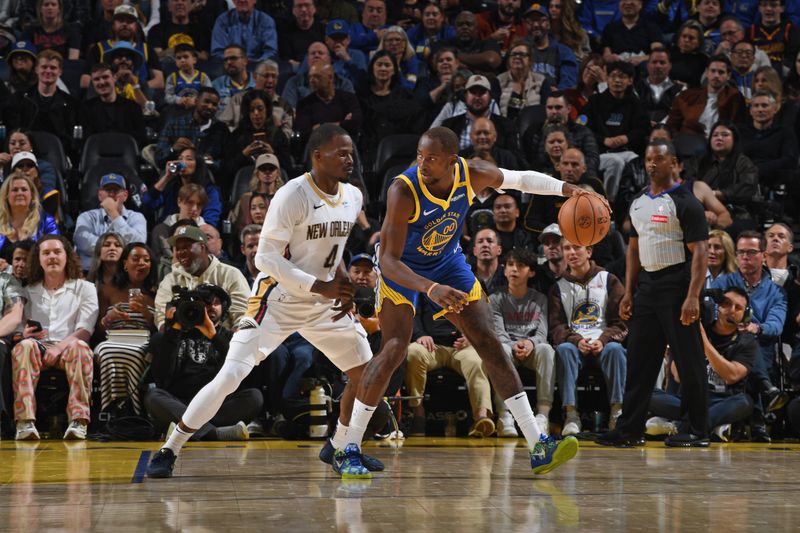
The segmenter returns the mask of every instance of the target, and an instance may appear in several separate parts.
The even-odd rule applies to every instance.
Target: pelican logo
[[[423,236],[421,240],[422,246],[425,252],[429,254],[436,253],[443,249],[457,232],[458,227],[458,223],[456,219],[451,217],[445,217],[435,225],[428,230]]]

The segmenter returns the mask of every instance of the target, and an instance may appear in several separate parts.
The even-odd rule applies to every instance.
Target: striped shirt
[[[703,206],[692,193],[691,188],[679,183],[657,195],[651,195],[649,185],[634,198],[629,211],[632,224],[632,236],[638,238],[640,262],[644,271],[653,272],[689,261],[691,255],[686,244],[708,239],[708,229]]]

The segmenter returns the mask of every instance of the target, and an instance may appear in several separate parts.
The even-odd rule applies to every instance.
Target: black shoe
[[[787,404],[789,400],[789,395],[776,387],[773,387],[762,394],[767,404],[767,412],[773,412],[779,410]]]
[[[379,471],[383,471],[385,467],[381,461],[361,452],[361,461],[362,465],[372,472]],[[319,459],[326,464],[332,464],[335,451],[331,443],[330,439],[326,439],[325,443],[319,453]]]
[[[707,436],[700,436],[689,433],[679,433],[667,436],[664,442],[666,447],[681,447],[685,448],[692,447],[709,447],[710,441]]]
[[[171,449],[163,448],[154,454],[147,468],[146,472],[147,478],[171,478],[176,458],[174,453]]]
[[[761,424],[756,424],[751,426],[751,436],[750,438],[751,442],[764,443],[771,443],[771,439],[769,434],[765,425]]]
[[[622,433],[616,430],[613,430],[606,433],[599,435],[595,440],[596,443],[603,446],[611,446],[621,448],[630,448],[640,446],[647,444],[643,435],[633,436]]]

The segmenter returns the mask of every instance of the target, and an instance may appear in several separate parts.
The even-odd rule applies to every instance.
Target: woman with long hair
[[[708,273],[706,279],[706,288],[722,274],[735,272],[737,268],[735,257],[734,243],[731,237],[726,231],[718,229],[714,229],[709,232],[708,247]]]
[[[573,121],[588,103],[591,96],[598,93],[605,91],[607,87],[607,73],[604,59],[601,54],[591,53],[586,56],[581,63],[579,70],[577,87],[573,89],[568,89],[564,92],[567,99],[573,108],[570,117]]]
[[[272,154],[263,154],[257,159],[247,191],[241,196],[230,213],[229,218],[235,229],[235,234],[239,234],[244,227],[252,223],[250,202],[253,195],[257,193],[264,195],[267,201],[267,206],[278,189],[284,184],[281,174],[280,164],[276,156]]]
[[[392,134],[413,133],[422,129],[419,120],[421,114],[420,109],[411,91],[402,84],[401,75],[395,55],[388,50],[378,50],[371,58],[368,69],[368,87],[358,95],[364,118],[362,127],[363,131],[359,146],[363,164],[369,169],[374,161],[378,145],[383,138]]]
[[[405,30],[400,26],[390,26],[384,30],[384,33],[379,42],[377,50],[385,50],[391,53],[396,60],[401,84],[406,88],[413,91],[421,70],[421,65],[409,41]]]
[[[672,66],[670,73],[670,78],[675,81],[681,81],[691,88],[699,87],[708,62],[708,57],[703,52],[704,34],[702,25],[695,20],[691,19],[683,23],[676,33],[670,55]]]
[[[5,268],[11,261],[11,244],[20,240],[29,239],[36,241],[44,234],[58,234],[59,230],[54,217],[46,213],[42,208],[34,184],[30,178],[18,172],[13,172],[3,183],[0,190],[0,269]]]
[[[139,384],[147,364],[145,359],[148,334],[155,331],[154,316],[154,298],[157,288],[156,271],[153,254],[145,243],[129,243],[122,251],[117,263],[116,273],[110,282],[98,288],[99,316],[96,330],[105,336],[109,331],[138,330],[147,332],[139,335],[142,344],[123,339],[113,340],[114,334],[94,348],[100,372],[101,394],[101,411],[112,409],[120,411],[127,401],[135,414],[141,414],[141,398]]]
[[[62,0],[37,0],[36,7],[37,21],[23,33],[22,40],[32,42],[38,50],[51,49],[57,51],[67,60],[75,60],[79,59],[81,44],[81,37],[80,28],[63,20],[64,13]]]
[[[116,273],[120,256],[123,249],[126,244],[125,240],[120,234],[110,231],[101,235],[95,245],[94,251],[86,278],[89,281],[93,282],[98,288],[103,286],[109,284]]]
[[[556,38],[558,42],[565,45],[571,49],[579,61],[588,55],[591,51],[589,36],[581,26],[576,17],[576,7],[573,0],[550,0],[548,9],[550,22],[550,32]]]
[[[271,153],[276,155],[284,168],[291,168],[289,140],[283,132],[279,125],[274,122],[272,101],[265,91],[253,89],[247,92],[242,99],[240,121],[225,147],[225,166],[227,175],[230,179],[226,181],[232,186],[232,179],[239,169],[253,164],[260,154]]]
[[[531,66],[532,47],[526,40],[517,40],[511,43],[507,57],[508,69],[497,77],[501,92],[499,102],[501,114],[511,120],[516,120],[521,110],[526,107],[544,103],[551,90],[551,84],[543,74],[532,71]]]
[[[196,148],[188,147],[181,150],[176,160],[167,162],[165,172],[157,182],[143,194],[143,206],[157,214],[156,219],[159,223],[169,215],[178,212],[178,192],[182,185],[194,183],[203,187],[208,197],[208,201],[201,214],[205,222],[215,227],[219,225],[223,205],[219,188],[213,183],[203,157],[199,155]]]

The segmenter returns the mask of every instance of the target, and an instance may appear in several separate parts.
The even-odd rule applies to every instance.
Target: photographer
[[[165,331],[154,335],[150,342],[150,351],[154,357],[149,376],[153,383],[145,395],[144,402],[147,411],[156,421],[157,427],[165,428],[171,422],[178,423],[189,402],[201,388],[211,381],[223,365],[233,332],[221,325],[231,305],[231,300],[226,291],[216,285],[202,284],[194,290],[180,293],[168,304],[166,313],[167,325]],[[226,398],[217,414],[194,434],[193,439],[202,440],[245,440],[250,437],[245,426],[260,412],[263,402],[262,393],[257,389],[243,389],[233,393]]]
[[[231,301],[228,317],[222,321],[228,327],[233,327],[246,309],[249,287],[244,277],[236,267],[224,264],[209,254],[206,235],[198,228],[191,226],[180,226],[168,242],[173,248],[177,263],[173,264],[172,271],[167,274],[159,285],[155,300],[156,315],[155,319],[157,328],[163,329],[165,320],[165,307],[173,296],[173,287],[177,285],[182,287],[191,288],[207,283],[221,287],[229,296]]]
[[[354,301],[356,315],[367,333],[373,352],[377,353],[380,342],[380,326],[375,309],[375,297],[374,292],[377,285],[377,278],[376,265],[371,255],[364,253],[353,256],[348,264],[348,274],[356,289]]]
[[[753,411],[753,400],[745,391],[747,377],[759,358],[759,347],[755,337],[747,329],[746,316],[750,301],[746,291],[738,287],[730,287],[724,291],[717,306],[717,317],[713,319],[713,310],[703,309],[703,324],[700,328],[704,351],[707,361],[707,377],[709,392],[709,425],[717,437],[724,442],[730,440],[731,424],[747,420]],[[680,418],[681,396],[656,389],[650,401],[650,410],[653,415],[672,421]],[[648,423],[649,428],[653,423],[652,418]]]

